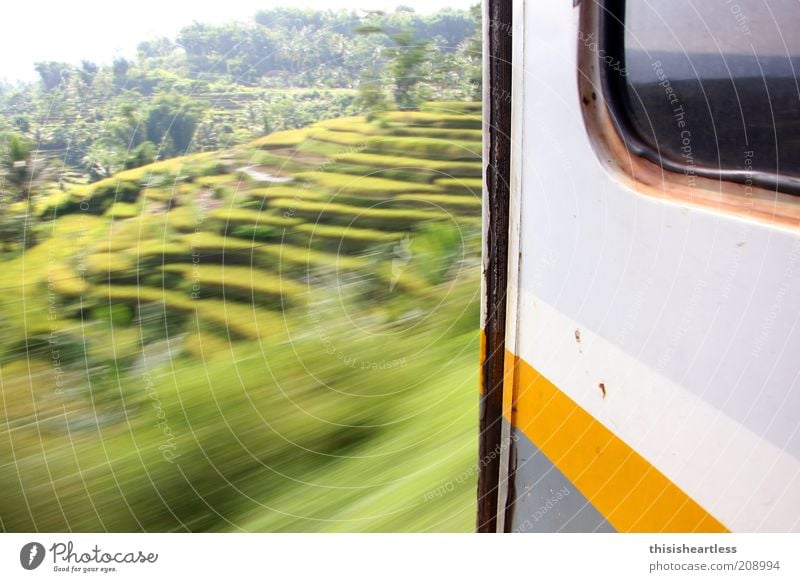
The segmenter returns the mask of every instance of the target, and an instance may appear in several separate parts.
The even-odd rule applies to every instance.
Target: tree
[[[140,58],[145,59],[151,59],[167,57],[171,56],[175,52],[176,46],[169,38],[163,37],[158,38],[141,42],[137,46],[137,52]]]
[[[36,187],[45,179],[51,177],[50,167],[45,159],[34,157],[37,152],[34,146],[34,142],[15,132],[0,134],[0,165],[5,174],[5,181],[15,187],[22,199],[28,199]]]
[[[0,150],[2,154],[2,165],[7,181],[22,193],[23,197],[27,197],[30,193],[30,184],[33,164],[32,155],[32,143],[17,133],[8,133],[0,136]]]
[[[19,115],[14,117],[13,122],[14,127],[20,132],[24,135],[30,132],[30,128],[31,129],[29,120],[25,116]]]
[[[472,86],[471,97],[479,102],[482,98],[482,72],[483,44],[482,33],[480,25],[482,18],[481,4],[476,4],[470,7],[470,15],[478,25],[475,31],[467,41],[467,50],[471,65],[468,70],[468,78]]]
[[[198,123],[199,115],[199,105],[189,100],[174,94],[159,96],[154,100],[147,113],[145,121],[145,134],[148,141],[161,145],[161,156],[182,155],[188,152]]]
[[[123,88],[126,84],[128,74],[131,64],[127,59],[119,57],[114,59],[112,63],[113,78],[115,87],[119,89]]]
[[[416,109],[415,89],[422,79],[421,70],[429,54],[430,42],[417,40],[412,29],[408,27],[403,28],[396,32],[390,32],[384,27],[370,24],[360,27],[359,32],[366,34],[380,33],[385,35],[393,42],[393,46],[384,49],[383,54],[391,60],[388,69],[393,79],[394,87],[394,101],[399,110]]]
[[[8,252],[16,248],[28,248],[32,246],[36,243],[36,238],[34,229],[35,219],[27,213],[2,212],[0,215],[0,242],[2,245],[0,251],[4,252]]]
[[[400,110],[416,109],[416,102],[414,94],[415,88],[422,79],[420,71],[428,55],[430,43],[427,41],[421,42],[415,39],[413,33],[410,29],[405,29],[390,36],[396,45],[386,50],[386,54],[392,59],[389,69],[394,79],[394,91],[395,103]]]
[[[100,140],[92,143],[82,161],[84,168],[93,182],[108,177],[121,168],[123,154],[106,140]]]
[[[359,103],[367,112],[367,119],[372,119],[387,109],[385,93],[379,75],[371,71],[365,71],[361,78],[360,84],[358,88],[359,94]]]
[[[140,144],[130,152],[125,162],[125,168],[129,168],[140,167],[152,163],[156,157],[158,149],[154,143],[147,141]]]
[[[100,68],[94,63],[90,61],[84,60],[81,63],[81,67],[77,71],[79,76],[83,82],[86,86],[90,86],[93,84],[94,78],[97,74]]]
[[[72,67],[67,63],[52,61],[40,62],[35,63],[34,67],[41,80],[46,91],[51,91],[67,80],[71,76]]]

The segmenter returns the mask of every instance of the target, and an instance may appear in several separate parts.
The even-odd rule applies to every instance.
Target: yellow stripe
[[[533,442],[584,495],[618,532],[724,532],[728,530],[668,478],[523,360],[507,352],[505,367],[506,387],[513,386],[514,397],[504,409],[505,416]]]
[[[483,328],[480,330],[479,365],[479,392],[482,396],[484,392],[484,364],[486,361],[486,334]]]

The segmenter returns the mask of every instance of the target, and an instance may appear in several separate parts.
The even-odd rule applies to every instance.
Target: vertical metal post
[[[484,66],[484,138],[487,143],[484,176],[486,188],[484,235],[484,315],[485,350],[482,365],[482,391],[480,411],[479,463],[477,531],[481,533],[495,532],[497,527],[498,505],[502,416],[507,276],[508,261],[511,107],[512,47],[512,0],[484,0],[484,57],[487,61]]]

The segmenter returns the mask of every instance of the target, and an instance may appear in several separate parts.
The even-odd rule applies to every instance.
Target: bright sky
[[[479,0],[235,0],[180,2],[169,0],[4,0],[0,12],[0,78],[10,81],[34,79],[33,63],[44,60],[56,60],[77,63],[82,59],[105,63],[115,56],[134,56],[137,42],[159,36],[174,37],[178,30],[193,21],[208,22],[222,22],[230,20],[249,20],[260,9],[283,6],[323,9],[348,9],[393,10],[399,4],[413,7],[417,12],[428,13],[445,7],[466,8]]]

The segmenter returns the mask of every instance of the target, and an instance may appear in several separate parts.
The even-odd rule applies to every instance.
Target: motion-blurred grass
[[[469,198],[442,171],[452,164],[458,175],[474,175],[479,147],[443,137],[444,131],[475,131],[474,106],[464,107],[465,115],[441,114],[433,103],[422,114],[390,114],[373,124],[356,117],[264,138],[238,150],[160,162],[68,191],[34,197],[21,212],[37,239],[0,254],[0,491],[0,528],[15,531],[471,531],[475,520],[479,267],[479,193]],[[268,186],[246,177],[241,168],[257,159],[262,173],[287,173],[282,159],[292,163],[294,184]],[[351,160],[368,165],[367,177],[339,173],[335,165],[355,142],[369,148]]]

